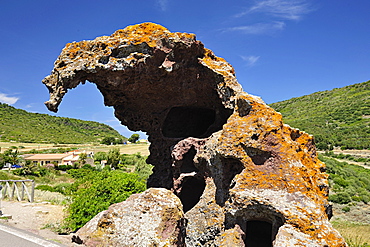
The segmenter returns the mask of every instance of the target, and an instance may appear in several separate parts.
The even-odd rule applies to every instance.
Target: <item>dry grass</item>
[[[114,146],[107,145],[103,145],[87,147],[85,148],[98,153],[100,151],[107,152],[113,148],[118,148],[120,149],[120,153],[125,154],[131,154],[140,153],[143,155],[149,155],[149,145],[147,144],[130,144],[126,145],[112,145]]]
[[[337,229],[346,240],[347,244],[351,247],[370,247],[370,225],[365,225],[357,223],[353,223],[345,221],[334,221],[332,223],[335,229]]]
[[[56,205],[65,205],[69,203],[69,198],[66,196],[60,193],[56,192],[45,191],[39,190],[35,190],[34,198],[34,202],[49,202]]]
[[[24,152],[29,151],[33,149],[39,150],[46,149],[51,149],[61,147],[66,148],[70,147],[74,147],[83,150],[97,152],[101,151],[106,152],[113,148],[119,148],[121,153],[126,154],[132,154],[140,152],[143,155],[149,155],[149,144],[139,144],[117,145],[112,146],[110,145],[95,144],[97,145],[89,144],[64,144],[56,145],[52,144],[36,143],[29,143],[7,142],[0,142],[0,152],[3,152],[13,146],[18,147],[24,147],[19,151]]]

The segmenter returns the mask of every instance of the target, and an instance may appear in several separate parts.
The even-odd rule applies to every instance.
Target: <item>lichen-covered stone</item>
[[[223,59],[216,56],[191,34],[171,32],[159,25],[151,23],[143,23],[119,30],[110,36],[99,37],[91,41],[84,41],[67,44],[55,63],[53,73],[42,81],[50,90],[50,99],[46,104],[50,110],[55,111],[67,91],[86,81],[94,82],[104,97],[105,104],[114,107],[116,117],[131,130],[140,130],[147,133],[151,142],[148,163],[154,165],[153,174],[148,181],[148,187],[160,187],[170,189],[181,201],[187,222],[186,237],[175,243],[180,246],[219,246],[231,241],[236,246],[250,245],[261,246],[346,246],[345,241],[329,223],[330,211],[327,176],[324,164],[318,160],[313,136],[283,124],[281,115],[265,104],[260,98],[247,94],[237,82],[232,66]],[[135,216],[139,219],[145,212],[143,211]]]
[[[184,246],[185,230],[186,221],[182,209],[182,205],[179,199],[170,191],[166,189],[156,188],[151,188],[140,194],[133,195],[123,202],[111,205],[108,210],[101,212],[90,221],[76,233],[75,242],[81,242],[86,246],[120,246],[124,247],[139,246]]]

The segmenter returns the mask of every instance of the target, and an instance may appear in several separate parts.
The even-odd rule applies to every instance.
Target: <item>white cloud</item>
[[[120,124],[119,120],[116,118],[110,118],[112,119],[103,120],[103,122],[107,123],[116,122],[114,123],[119,123]]]
[[[251,7],[247,10],[236,15],[235,17],[241,17],[250,13],[265,13],[275,17],[291,20],[300,20],[304,14],[305,14],[313,10],[312,9],[306,0],[264,0],[260,1],[257,1],[256,4]]]
[[[228,28],[224,30],[227,31],[238,31],[242,32],[246,34],[254,34],[258,35],[263,34],[271,34],[277,31],[285,29],[284,28],[286,23],[278,21],[280,22],[264,23],[258,23],[251,25],[240,26]]]
[[[16,103],[19,99],[18,97],[10,97],[5,94],[1,93],[0,94],[0,102],[1,102],[11,105]]]
[[[247,66],[250,67],[254,66],[257,61],[259,60],[260,56],[255,56],[251,55],[253,56],[241,56],[242,59],[247,62]]]
[[[168,0],[157,0],[157,3],[162,11],[166,11],[168,7]]]

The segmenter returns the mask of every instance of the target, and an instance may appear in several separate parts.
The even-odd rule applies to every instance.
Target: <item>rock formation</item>
[[[109,210],[102,213],[77,232],[77,238],[87,245],[98,246],[105,241],[112,246],[255,246],[346,246],[344,240],[329,222],[331,208],[327,200],[328,184],[324,164],[318,160],[312,136],[283,124],[281,115],[268,106],[259,98],[245,93],[237,82],[232,66],[209,50],[192,34],[171,32],[158,24],[144,23],[120,29],[110,36],[99,37],[91,41],[68,43],[56,61],[52,73],[43,80],[50,92],[50,99],[46,104],[50,110],[56,111],[66,92],[87,81],[95,83],[104,97],[105,105],[114,107],[116,117],[131,130],[147,132],[150,143],[150,155],[147,162],[154,165],[153,173],[148,182],[148,187],[163,189],[158,190],[150,189],[142,194],[133,196],[125,202],[112,206]],[[176,195],[180,200],[183,208],[178,211],[176,199],[167,194]],[[152,220],[153,225],[143,225],[141,219]],[[150,205],[157,205],[160,209],[152,210]],[[167,205],[173,205],[170,209],[166,209]],[[164,188],[171,192],[163,193]]]

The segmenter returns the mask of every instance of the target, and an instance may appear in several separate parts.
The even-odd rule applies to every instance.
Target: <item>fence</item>
[[[2,188],[0,190],[0,199],[7,197],[11,199],[17,198],[19,202],[20,201],[25,200],[25,195],[26,195],[29,202],[33,202],[34,200],[34,190],[35,184],[34,180],[0,180],[0,184]],[[31,183],[31,190],[29,193],[29,189],[26,185],[27,181]]]

